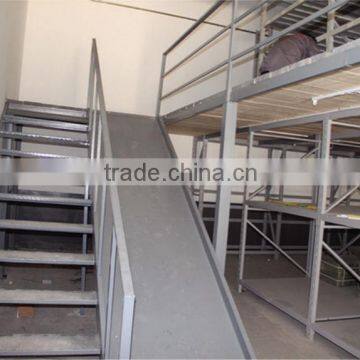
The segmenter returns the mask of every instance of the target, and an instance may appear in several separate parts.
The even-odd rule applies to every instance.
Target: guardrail
[[[232,72],[232,64],[243,57],[252,53],[257,53],[271,44],[280,38],[298,29],[322,16],[332,14],[336,10],[346,4],[351,0],[330,0],[328,5],[318,10],[301,20],[293,24],[269,37],[265,37],[252,46],[233,55],[234,44],[233,37],[230,36],[229,50],[230,56],[221,62],[169,91],[164,94],[163,91],[165,79],[186,62],[190,61],[202,50],[203,50],[228,31],[233,31],[235,26],[240,22],[256,12],[260,12],[275,0],[262,0],[242,14],[236,17],[236,2],[239,0],[230,0],[233,4],[232,9],[232,21],[226,26],[207,40],[203,42],[195,49],[186,55],[179,61],[170,68],[166,70],[166,63],[168,55],[172,52],[183,42],[210,16],[224,4],[229,1],[219,0],[202,16],[178,39],[163,53],[156,112],[158,119],[161,115],[161,105],[162,101],[189,88],[192,84],[202,81],[207,77],[217,71],[227,69]],[[304,2],[303,0],[297,0],[280,14],[275,16],[274,19],[278,19],[281,14],[285,14],[292,10],[297,6]],[[327,39],[331,40],[338,30],[329,29],[328,33],[324,34]],[[267,25],[265,20],[263,26]],[[231,84],[227,84],[227,87],[231,86]],[[225,91],[229,92],[228,87]]]
[[[93,214],[95,245],[95,252],[99,301],[99,311],[102,352],[103,357],[107,359],[129,359],[131,355],[131,350],[133,323],[135,304],[135,297],[129,261],[117,187],[102,184],[92,187],[91,197],[93,201]],[[106,108],[96,41],[95,38],[92,43],[88,96],[89,126],[91,145],[89,154],[91,159],[109,158],[113,157],[110,141]]]

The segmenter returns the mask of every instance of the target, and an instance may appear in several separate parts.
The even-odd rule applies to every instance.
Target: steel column
[[[309,278],[311,275],[312,270],[313,252],[315,237],[315,222],[314,220],[310,220],[309,232],[308,245],[307,264],[306,266]],[[317,204],[318,194],[318,188],[315,186],[313,186],[312,191],[312,204]],[[321,156],[320,155],[320,147],[315,147],[312,151],[308,153],[309,155],[313,154],[317,157]],[[321,138],[317,135],[316,138],[318,140]]]
[[[197,160],[198,160],[198,155],[199,139],[195,136],[193,137],[192,150],[192,161],[194,165]],[[195,196],[195,193],[196,189],[195,184],[191,184],[191,191],[193,196]]]
[[[335,16],[336,12],[335,11],[331,11],[328,13],[327,24],[326,44],[326,51],[330,52],[333,51],[334,47],[334,37],[333,32],[335,28],[336,21],[335,20]],[[328,0],[329,5],[333,5],[335,2],[335,0]]]
[[[320,278],[320,270],[322,254],[322,248],[325,223],[319,215],[315,221],[315,237],[313,245],[313,254],[309,300],[308,312],[306,329],[306,333],[309,338],[313,340],[314,334],[314,325],[316,320]],[[331,131],[331,119],[323,121],[322,137],[320,153],[320,158],[323,162],[323,170],[322,174],[323,178],[323,183],[318,188],[317,205],[319,214],[325,214],[327,195],[327,172],[329,164]]]
[[[205,185],[204,184],[200,184],[199,188],[198,203],[198,207],[201,218],[203,216],[204,202],[205,189]],[[202,161],[207,158],[207,152],[208,140],[204,139],[203,139],[202,143],[202,147],[201,151],[200,158]]]
[[[277,215],[276,228],[275,242],[278,247],[280,247],[281,236],[282,220],[282,213],[279,212]],[[279,200],[282,201],[284,197],[284,185],[280,184],[279,187]],[[286,150],[282,150],[280,157],[281,159],[285,159],[286,157]],[[279,253],[280,252],[276,251],[274,256],[275,260],[278,260],[279,258]]]
[[[257,44],[261,42],[265,39],[266,35],[266,31],[267,13],[268,5],[267,3],[262,6],[261,10],[260,21],[260,27],[259,40]],[[262,64],[264,57],[265,48],[261,49],[260,47],[257,51],[258,51],[257,70],[257,76],[260,75],[260,68]]]
[[[243,206],[242,213],[241,232],[240,236],[239,255],[239,278],[238,291],[242,293],[242,283],[244,276],[245,255],[246,247],[247,230],[249,205],[247,204],[247,200],[249,192],[248,186],[246,180],[244,185]],[[249,132],[248,141],[247,152],[246,156],[248,160],[250,159],[253,146],[254,136],[253,132]]]

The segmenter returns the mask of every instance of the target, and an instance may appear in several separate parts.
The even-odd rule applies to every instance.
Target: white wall
[[[25,40],[20,95],[22,100],[73,106],[85,106],[90,54],[91,38],[97,38],[106,100],[108,110],[154,116],[161,61],[161,55],[193,22],[188,20],[87,0],[30,0],[29,4]],[[213,4],[215,0],[108,0],[111,2],[195,18],[199,17]],[[226,58],[228,54],[228,37],[225,36],[207,51],[202,53],[172,76],[165,84],[165,91],[169,90]],[[224,89],[225,85],[225,74],[223,73],[164,103],[163,110],[167,111]],[[181,46],[168,57],[169,66],[196,47],[204,40],[220,30],[220,27],[206,25],[201,27]],[[180,157],[191,157],[192,138],[184,136],[171,136]],[[237,31],[236,42],[236,52],[255,44],[255,35]],[[237,67],[234,83],[246,82],[252,75],[253,63],[249,62]],[[215,13],[209,20],[223,24],[229,24],[230,5]],[[240,4],[239,13],[247,8],[254,5],[254,1],[245,1]],[[218,149],[217,145],[211,145],[209,151],[213,156],[217,156]],[[248,23],[239,25],[252,30],[256,24]]]
[[[162,52],[193,23],[192,21],[86,0],[54,0],[50,1],[32,0],[29,4],[20,95],[22,99],[66,105],[85,106],[91,38],[97,38],[103,75],[108,110],[150,115],[154,116]],[[214,1],[187,1],[180,0],[170,1],[154,0],[140,1],[118,1],[117,2],[194,17],[199,17]],[[198,58],[192,69],[184,68],[182,73],[172,79],[174,87],[179,80],[184,80],[191,75],[193,69],[204,69],[215,61],[227,55],[226,39],[222,39],[208,54]],[[176,60],[177,56],[199,44],[198,40],[220,29],[213,26],[204,26],[196,35],[192,36],[186,46],[179,49],[175,57],[169,58],[169,63]],[[213,79],[196,92],[190,92],[181,98],[184,103],[188,102],[208,90],[214,92],[219,85],[223,85],[224,76],[219,76],[217,80]],[[242,33],[238,43],[243,47],[253,44],[255,35]],[[228,8],[214,16],[211,20],[228,23]],[[243,80],[247,80],[251,71],[239,71],[239,75]],[[252,5],[251,1],[246,3],[243,7]]]
[[[21,67],[23,48],[24,35],[26,18],[27,5],[27,1],[8,1],[2,0],[0,3],[0,84],[0,111],[2,111],[6,97],[7,98],[17,99],[19,94]]]

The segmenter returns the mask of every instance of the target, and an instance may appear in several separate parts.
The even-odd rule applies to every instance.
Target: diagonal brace
[[[327,213],[342,202],[343,201],[354,193],[359,187],[359,185],[356,185],[348,191],[342,196],[329,206],[325,211],[325,213]]]
[[[266,240],[277,250],[283,255],[300,270],[304,273],[307,274],[306,270],[299,264],[290,256],[275,243],[265,234],[257,227],[250,221],[248,219],[248,225],[249,225],[259,234]]]

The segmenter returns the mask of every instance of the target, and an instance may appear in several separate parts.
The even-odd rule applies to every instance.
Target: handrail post
[[[268,4],[266,3],[262,6],[261,11],[260,25],[259,42],[260,42],[264,40],[266,36],[266,28],[267,16]],[[257,76],[260,75],[260,68],[262,64],[264,58],[265,48],[263,49],[258,49],[257,71]]]
[[[158,96],[157,100],[156,111],[155,115],[157,120],[159,120],[160,119],[161,105],[163,89],[164,78],[164,74],[165,72],[167,55],[164,52],[162,56],[161,66],[160,77],[159,81]]]
[[[90,109],[92,106],[92,102],[93,100],[94,90],[95,68],[94,54],[95,46],[95,39],[93,39],[92,42],[91,52],[90,61],[89,81],[88,85],[87,104],[87,109]]]
[[[332,32],[335,28],[335,24],[336,22],[335,18],[336,12],[335,10],[329,12],[328,11],[327,26],[326,45],[326,51],[329,52],[333,51],[334,47],[334,36],[332,33]],[[328,4],[331,5],[335,3],[335,0],[328,0]]]

